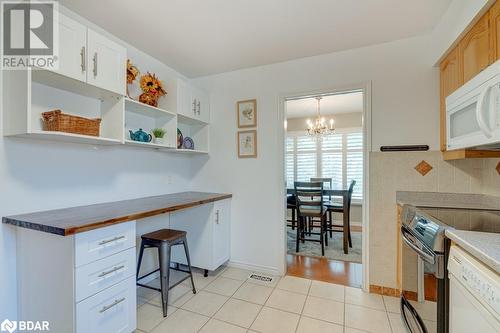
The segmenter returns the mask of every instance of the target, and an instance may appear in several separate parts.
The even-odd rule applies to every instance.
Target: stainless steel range
[[[479,210],[448,208],[424,208],[418,209],[410,205],[404,205],[401,217],[401,237],[402,241],[401,256],[401,315],[408,331],[412,333],[421,333],[433,332],[444,333],[448,332],[448,296],[449,284],[447,266],[450,242],[444,235],[447,228],[476,231],[491,232],[500,232],[500,211],[492,210]]]

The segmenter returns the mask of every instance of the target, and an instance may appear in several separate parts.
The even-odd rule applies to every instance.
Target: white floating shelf
[[[55,141],[62,141],[74,143],[79,143],[97,145],[110,145],[119,144],[123,143],[120,140],[101,137],[97,137],[77,134],[61,132],[51,131],[40,131],[38,132],[34,132],[27,134],[22,135],[18,135],[18,137],[22,137],[34,139],[39,139]]]
[[[171,147],[167,145],[158,144],[151,142],[142,142],[130,140],[125,140],[125,144],[128,145],[143,147],[150,148],[154,148],[159,149],[157,148],[167,149],[171,149],[175,150],[175,147]]]
[[[188,149],[176,149],[175,152],[189,154],[208,154],[208,151]]]
[[[138,101],[125,97],[125,109],[130,112],[136,113],[142,115],[154,117],[161,117],[168,116],[172,117],[176,115],[175,113],[156,107],[148,105]]]
[[[208,123],[199,119],[194,118],[183,115],[178,113],[177,115],[178,119],[178,122],[183,123],[187,125],[208,125]]]

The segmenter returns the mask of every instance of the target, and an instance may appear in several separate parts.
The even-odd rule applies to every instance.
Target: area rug
[[[353,247],[349,249],[348,254],[344,254],[343,249],[343,233],[333,233],[333,237],[328,239],[329,245],[325,247],[325,257],[329,259],[360,263],[362,262],[362,232],[351,232],[352,242]],[[291,231],[291,228],[287,227],[287,242],[288,254],[309,256],[316,257],[321,257],[321,246],[319,242],[308,242],[308,241],[299,244],[299,252],[295,252],[296,230]],[[310,236],[305,237],[319,239],[319,235],[314,235]]]

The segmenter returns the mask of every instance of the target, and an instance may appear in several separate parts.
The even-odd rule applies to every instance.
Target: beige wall
[[[334,128],[343,128],[362,127],[362,112],[357,112],[353,113],[338,114],[333,116],[335,123]],[[307,124],[307,119],[311,119],[312,122],[314,117],[306,117],[302,118],[297,118],[287,119],[287,131],[305,131]],[[327,119],[330,119],[329,115],[324,117]]]
[[[494,195],[500,195],[500,176],[495,169],[500,159],[475,159],[452,161],[448,162],[443,160],[440,152],[434,151],[430,152],[398,152],[390,153],[374,152],[370,153],[370,232],[370,284],[396,288],[396,245],[397,233],[396,190],[470,193],[482,193]],[[423,160],[427,161],[433,168],[426,176],[422,176],[413,168]]]

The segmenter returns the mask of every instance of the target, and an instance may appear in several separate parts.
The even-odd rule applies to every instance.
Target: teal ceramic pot
[[[140,128],[138,131],[134,132],[131,130],[129,130],[131,140],[135,141],[144,142],[151,142],[152,140],[152,135],[145,132]]]

